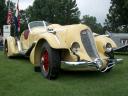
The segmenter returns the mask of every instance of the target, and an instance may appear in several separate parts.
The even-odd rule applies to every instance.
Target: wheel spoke
[[[47,72],[48,72],[49,66],[49,59],[48,61],[49,57],[48,59],[48,53],[46,49],[43,54],[41,59],[43,64],[42,65],[44,71]]]

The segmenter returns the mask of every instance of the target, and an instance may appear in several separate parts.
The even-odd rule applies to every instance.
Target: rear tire
[[[45,42],[42,46],[40,58],[40,67],[42,75],[46,78],[50,80],[55,79],[57,78],[60,70],[60,60],[59,51],[52,48],[51,48],[47,42]]]
[[[8,58],[8,45],[7,41],[5,41],[4,48],[4,53]]]
[[[12,59],[13,59],[13,56],[8,56],[8,52],[9,46],[8,48],[8,43],[9,42],[5,41],[4,46],[4,53],[7,58]]]

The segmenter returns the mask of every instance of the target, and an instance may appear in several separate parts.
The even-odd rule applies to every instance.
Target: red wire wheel
[[[40,64],[41,74],[46,78],[50,80],[55,79],[59,76],[58,75],[60,67],[60,60],[59,51],[50,47],[50,45],[46,42],[44,43],[43,43],[41,51],[40,60]]]
[[[49,68],[49,64],[48,51],[46,49],[42,55],[42,60],[43,62],[42,67],[46,73],[47,71],[48,73]]]

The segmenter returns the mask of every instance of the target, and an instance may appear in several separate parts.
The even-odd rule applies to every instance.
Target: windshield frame
[[[39,27],[44,27],[45,29],[46,30],[47,30],[47,26],[50,25],[45,21],[33,21],[29,23],[28,22],[28,27],[31,33],[33,31],[30,29],[34,28]]]

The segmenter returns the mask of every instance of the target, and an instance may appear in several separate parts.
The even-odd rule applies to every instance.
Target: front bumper
[[[114,66],[123,60],[124,59],[109,59],[108,62],[107,66],[104,68],[103,69],[101,64],[100,66],[96,61],[91,62],[87,61],[79,61],[75,62],[65,61],[61,61],[61,63],[63,66],[63,68],[72,69],[70,70],[75,69],[86,69],[88,67],[92,67],[90,68],[95,69],[102,72],[106,72],[106,71]]]
[[[105,72],[109,69],[110,69],[117,64],[123,61],[123,59],[111,59],[108,61],[108,65],[105,67],[107,68],[105,68],[99,71],[104,72]]]

